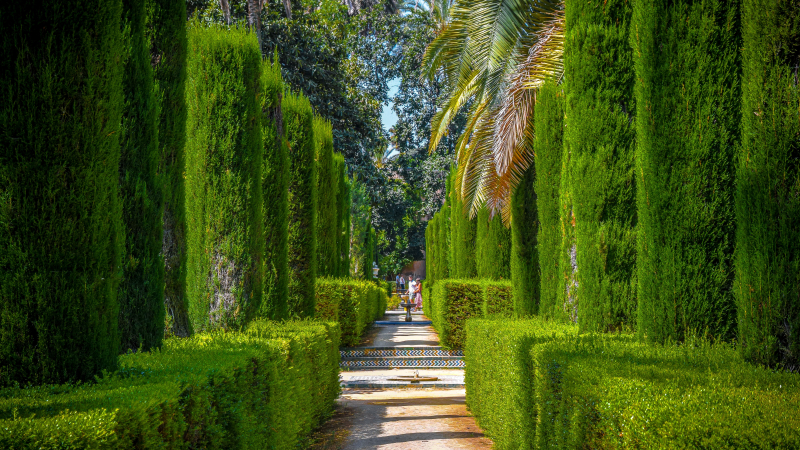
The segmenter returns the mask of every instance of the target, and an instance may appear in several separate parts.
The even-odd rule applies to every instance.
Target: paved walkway
[[[372,389],[344,388],[339,401],[339,413],[347,416],[347,436],[342,449],[347,450],[376,449],[386,450],[425,449],[491,449],[492,441],[485,437],[466,408],[464,388],[451,389],[455,386],[463,386],[463,370],[430,368],[405,369],[395,368],[343,371],[340,376],[345,384],[356,386],[359,380],[369,381],[404,375],[436,376],[440,378],[433,388],[398,388]],[[417,349],[427,352],[439,351],[437,334],[430,326],[393,324],[381,326],[371,344],[362,348],[366,351],[395,347]],[[390,321],[403,320],[395,314],[387,314],[385,319]],[[424,316],[415,315],[414,320],[427,320]]]

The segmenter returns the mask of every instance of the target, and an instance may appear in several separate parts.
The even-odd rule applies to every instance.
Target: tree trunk
[[[231,21],[230,6],[228,0],[220,0],[220,5],[224,18],[225,22],[227,25],[231,25]]]
[[[260,51],[261,49],[262,40],[261,33],[261,23],[260,19],[262,7],[262,0],[248,0],[248,25],[256,34],[258,40],[259,46]]]
[[[292,20],[292,7],[291,0],[283,0],[283,2],[287,18]]]

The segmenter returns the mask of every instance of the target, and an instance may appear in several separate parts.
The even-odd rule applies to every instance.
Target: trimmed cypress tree
[[[538,90],[535,108],[535,138],[534,142],[536,177],[535,183],[537,218],[539,222],[538,235],[536,240],[541,283],[538,313],[552,318],[556,311],[561,310],[558,300],[565,286],[559,267],[562,238],[560,211],[561,164],[563,149],[564,117],[564,97],[562,89],[550,79]],[[520,194],[519,187],[512,204],[516,208],[518,204],[516,196]],[[515,304],[516,292],[520,289],[515,278]],[[515,208],[512,217],[519,217]],[[514,227],[516,222],[511,222]]]
[[[332,131],[331,122],[315,115],[313,123],[315,140],[317,171],[317,215],[316,222],[318,266],[317,272],[319,276],[334,276],[336,272],[338,248],[337,232],[338,228],[336,220],[337,216],[337,208],[338,182],[335,169]]]
[[[186,232],[184,176],[185,166],[186,118],[187,114],[185,88],[187,59],[186,2],[181,0],[149,0],[147,4],[149,15],[150,56],[160,104],[158,137],[160,152],[159,172],[162,177],[162,187],[164,196],[162,249],[165,269],[164,280],[164,303],[168,319],[166,333],[184,337],[190,335],[192,331],[188,315],[188,304],[186,294]]]
[[[559,253],[558,267],[561,285],[558,290],[556,303],[552,309],[548,308],[542,312],[546,317],[573,322],[577,322],[579,304],[577,275],[578,271],[577,248],[575,234],[575,219],[572,195],[571,168],[570,161],[572,157],[564,147],[562,151],[561,166],[561,174],[559,198],[559,217],[561,237],[561,242]]]
[[[119,328],[122,351],[160,347],[164,334],[164,263],[161,255],[163,202],[162,178],[158,174],[159,157],[158,134],[158,106],[155,95],[153,73],[150,63],[150,46],[145,34],[146,17],[145,12],[145,0],[123,0],[123,15],[129,31],[128,46],[130,53],[124,67],[123,83],[125,99],[121,133],[120,184],[126,240],[123,261],[123,276],[119,296]]]
[[[484,207],[479,210],[476,220],[477,224],[475,251],[476,259],[477,277],[483,279],[510,279],[511,239],[511,231],[504,226],[500,214],[496,214],[491,219],[488,209]]]
[[[121,204],[119,191],[120,125],[123,106],[123,67],[122,6],[119,0],[57,2],[36,0],[21,2],[5,2],[0,8],[0,87],[0,285],[0,385],[52,383],[91,379],[96,373],[116,368],[119,348],[118,319],[118,291],[124,242]]]
[[[450,212],[449,198],[446,198],[445,202],[438,213],[439,217],[437,227],[437,250],[438,266],[437,279],[449,279],[449,256]]]
[[[187,97],[186,192],[188,257],[187,262],[187,292],[189,300],[189,316],[195,331],[217,328],[235,328],[243,326],[259,312],[263,292],[261,259],[264,252],[262,206],[261,172],[263,161],[263,143],[261,135],[261,106],[258,100],[261,90],[261,55],[255,35],[244,30],[218,26],[204,27],[197,22],[189,29],[189,47]]]
[[[735,292],[738,316],[738,347],[746,358],[757,363],[769,365],[781,364],[787,367],[797,367],[800,357],[800,241],[800,121],[798,110],[797,68],[800,63],[800,3],[785,1],[744,0],[742,14],[743,52],[742,95],[742,145],[738,153],[736,208],[737,223]]]
[[[736,325],[733,291],[734,203],[734,154],[737,144],[741,119],[739,2],[716,0],[703,2],[643,0],[635,3],[631,39],[635,54],[637,119],[637,194],[639,229],[637,262],[639,286],[638,331],[646,340],[659,342],[684,338],[687,333],[708,333],[717,338],[731,338]]]
[[[341,259],[340,262],[339,276],[345,278],[350,278],[350,255],[351,215],[351,185],[347,174],[343,156],[339,155],[341,162],[341,172],[339,192],[340,221],[341,225],[339,246]]]
[[[261,174],[261,183],[263,196],[262,209],[264,239],[263,279],[263,298],[258,316],[266,318],[275,319],[283,319],[288,317],[287,291],[289,282],[288,261],[288,178],[289,163],[283,124],[282,97],[284,88],[280,66],[275,58],[272,63],[266,62],[262,63],[261,94],[261,129],[263,144],[263,164]]]
[[[454,174],[450,196],[450,223],[451,231],[450,250],[451,254],[450,277],[454,279],[468,279],[477,277],[477,270],[475,254],[476,226],[478,222],[474,219],[470,219],[464,210],[464,205],[461,199],[458,181]]]
[[[361,265],[363,279],[368,280],[373,280],[373,263],[375,260],[374,256],[375,242],[376,238],[371,223],[368,223],[365,235],[365,239],[363,245],[363,259]]]
[[[438,212],[437,211],[429,221],[426,228],[426,281],[433,283],[437,279],[438,271],[438,265],[440,258],[438,254],[438,245],[439,235],[437,227]]]
[[[634,174],[635,138],[632,52],[629,43],[629,32],[632,10],[631,2],[626,0],[611,0],[601,3],[578,0],[567,0],[566,7],[564,65],[566,96],[566,122],[564,138],[565,151],[570,155],[571,186],[574,209],[578,270],[577,274],[579,303],[578,324],[583,331],[604,331],[634,324],[636,308],[636,212]]]
[[[513,285],[513,309],[516,316],[521,317],[537,314],[540,296],[539,248],[537,236],[540,227],[537,209],[538,205],[536,187],[536,168],[532,165],[527,170],[512,196],[511,250],[510,261],[510,272]]]
[[[316,251],[316,198],[317,190],[314,135],[313,131],[313,112],[310,102],[302,94],[286,93],[282,104],[285,134],[288,140],[289,158],[290,163],[288,201],[289,209],[288,246],[289,281],[288,298],[289,316],[312,317],[315,309]]]

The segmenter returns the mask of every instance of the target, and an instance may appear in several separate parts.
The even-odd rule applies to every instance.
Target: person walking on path
[[[401,290],[405,290],[405,279],[402,275],[400,276],[399,277],[399,281],[400,285],[399,285]]]
[[[421,310],[422,310],[423,305],[422,304],[422,298],[421,293],[422,289],[421,282],[420,278],[416,278],[416,282],[415,297],[416,309]]]
[[[413,280],[411,276],[409,276],[408,303],[414,302],[415,298],[415,295],[417,291],[417,283]]]
[[[399,274],[397,275],[396,276],[396,280],[395,289],[398,294],[399,294],[400,288],[400,278],[401,278]]]

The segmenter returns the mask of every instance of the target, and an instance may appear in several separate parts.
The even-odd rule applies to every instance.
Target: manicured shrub
[[[363,280],[373,280],[373,263],[375,263],[375,247],[376,237],[375,232],[370,221],[367,225],[363,245],[363,258],[361,264],[362,271],[361,276]]]
[[[330,414],[339,391],[338,374],[338,327],[333,323],[311,322],[254,322],[246,333],[208,333],[185,339],[167,339],[160,352],[143,352],[122,356],[120,372],[102,377],[97,383],[4,390],[0,404],[0,447],[5,448],[86,448],[109,449],[158,448],[256,449],[265,448],[295,449],[308,433]]]
[[[337,226],[336,235],[336,261],[335,276],[344,277],[349,277],[349,252],[350,222],[349,217],[351,200],[344,157],[338,153],[334,155],[335,172],[337,187],[337,211],[336,222]]]
[[[317,174],[317,216],[316,220],[318,267],[317,272],[318,276],[335,276],[338,263],[338,238],[337,233],[339,228],[336,221],[338,207],[337,198],[339,185],[335,169],[333,143],[331,123],[325,119],[315,116],[313,122],[316,152]]]
[[[633,2],[620,0],[592,3],[580,0],[571,0],[565,6],[566,16],[564,66],[566,96],[564,144],[565,152],[569,154],[571,192],[574,209],[578,270],[578,323],[582,330],[604,331],[635,324],[636,306],[636,216],[634,162],[635,127],[634,72],[629,37]]]
[[[536,167],[530,166],[512,195],[511,203],[512,213],[511,236],[510,276],[514,286],[513,308],[520,317],[536,314],[539,306],[540,292],[539,246],[537,240],[537,236],[540,226],[538,217],[536,183]]]
[[[440,280],[433,286],[430,300],[423,303],[425,315],[430,318],[434,327],[438,331],[441,344],[446,347],[461,348],[465,342],[466,336],[465,328],[467,319],[474,317],[480,317],[483,313],[483,305],[484,299],[482,286],[480,282],[467,280]]]
[[[289,162],[283,123],[282,100],[284,87],[278,62],[274,60],[271,64],[267,61],[262,64],[261,88],[262,92],[260,97],[262,116],[261,129],[264,153],[261,173],[263,230],[264,234],[263,280],[263,298],[258,315],[263,318],[279,319],[288,318],[288,285],[289,281],[288,260],[288,178]]]
[[[288,202],[289,207],[288,248],[289,281],[288,294],[288,309],[291,316],[310,317],[314,311],[314,290],[316,274],[316,178],[315,149],[313,129],[313,112],[310,102],[302,94],[286,93],[282,103],[285,135],[288,141],[290,168]]]
[[[527,186],[528,177],[535,177],[535,185],[523,191],[518,188],[512,201],[513,217],[528,217],[529,214],[516,212],[518,208],[523,206],[527,208],[533,199],[525,197],[533,195],[536,204],[538,224],[536,245],[538,260],[540,285],[538,312],[543,316],[552,317],[562,308],[558,302],[566,285],[559,269],[562,240],[560,197],[561,175],[561,164],[563,149],[564,117],[564,90],[549,79],[538,91],[535,109],[535,128],[536,132],[534,142],[535,164],[535,174],[527,174],[520,186]],[[524,278],[527,272],[521,271],[519,277],[523,279],[519,282],[515,271],[511,273],[515,284],[515,296],[531,283],[530,278]],[[530,252],[532,240],[528,240],[526,245],[521,246],[522,250]],[[520,304],[515,297],[516,308],[520,309]],[[512,222],[512,232],[516,226],[516,222]],[[512,258],[512,271],[514,262]]]
[[[451,254],[449,258],[449,276],[454,279],[476,278],[477,274],[475,241],[476,243],[476,229],[477,221],[468,217],[465,212],[463,202],[460,197],[460,192],[457,181],[454,175],[450,197],[450,229],[451,237],[449,246]]]
[[[503,449],[533,448],[537,424],[537,407],[535,393],[532,386],[530,349],[538,344],[577,333],[577,326],[537,320],[501,320],[472,319],[467,322],[467,335],[464,350],[466,364],[465,375],[467,404],[480,426],[493,440],[496,448]]]
[[[707,333],[718,338],[731,338],[737,324],[733,293],[734,205],[734,154],[740,134],[742,96],[740,88],[741,46],[738,1],[676,2],[667,3],[648,0],[634,3],[631,39],[636,70],[637,190],[639,228],[637,264],[638,272],[638,330],[641,336],[656,342],[683,338],[686,333]]]
[[[247,323],[259,310],[262,294],[262,276],[263,234],[261,172],[263,161],[263,143],[261,133],[261,113],[258,98],[261,88],[261,55],[256,37],[244,29],[230,29],[219,26],[204,27],[194,22],[189,31],[189,55],[187,93],[186,193],[188,258],[187,283],[190,318],[195,331],[217,328],[237,328]]]
[[[151,65],[150,46],[145,34],[146,20],[146,0],[123,0],[123,16],[128,28],[128,55],[124,66],[123,85],[125,102],[121,127],[119,176],[125,231],[125,252],[123,258],[123,276],[119,293],[119,326],[121,351],[142,349],[147,350],[160,346],[164,335],[165,308],[164,303],[164,261],[161,255],[163,235],[163,180],[158,171],[160,155],[158,141],[158,104],[154,87],[154,77]]]
[[[339,321],[342,336],[341,341],[343,346],[355,346],[359,344],[363,333],[370,325],[374,321],[382,317],[386,310],[388,299],[385,288],[376,283],[357,280],[349,280],[326,278],[321,278],[317,280],[316,295],[316,317],[323,320]]]
[[[450,218],[450,209],[449,200],[447,199],[438,213],[437,234],[437,279],[444,279],[449,278],[449,252]]]
[[[511,230],[505,227],[499,213],[490,219],[488,208],[481,208],[477,215],[475,253],[477,277],[483,279],[511,279],[510,272],[511,250]]]
[[[482,312],[484,316],[499,315],[509,317],[516,315],[521,316],[522,314],[515,310],[514,285],[509,281],[505,281],[482,280],[483,298],[484,296]]]
[[[561,285],[558,290],[556,302],[552,308],[545,308],[539,312],[545,317],[566,321],[577,322],[579,305],[577,272],[578,271],[577,248],[575,234],[575,219],[572,194],[570,163],[571,155],[564,150],[561,161],[561,179],[559,196],[560,210],[559,216],[561,236],[558,267]]]
[[[149,20],[147,32],[150,40],[150,55],[160,103],[158,133],[160,156],[159,170],[163,177],[162,184],[164,199],[163,222],[163,254],[165,270],[164,300],[168,323],[166,333],[184,337],[190,335],[192,331],[188,315],[188,304],[186,294],[186,257],[185,190],[184,186],[186,127],[187,112],[185,91],[187,52],[187,39],[186,2],[179,0],[153,0],[148,3]]]
[[[434,283],[437,278],[438,272],[438,265],[440,258],[437,252],[439,249],[438,244],[439,240],[438,219],[439,216],[437,211],[428,222],[426,229],[426,280],[432,283]]]
[[[742,11],[743,65],[742,144],[738,152],[736,208],[737,225],[735,294],[737,302],[739,347],[748,360],[768,365],[781,364],[787,367],[797,367],[800,362],[800,334],[796,330],[800,330],[800,258],[800,121],[797,106],[800,102],[795,74],[800,60],[800,4],[789,2],[745,0]]]
[[[96,373],[116,368],[119,347],[117,294],[120,279],[124,237],[119,187],[120,125],[124,100],[122,83],[124,46],[121,29],[122,1],[4,2],[0,9],[0,55],[0,207],[0,386],[12,383],[46,383],[91,379]]]

